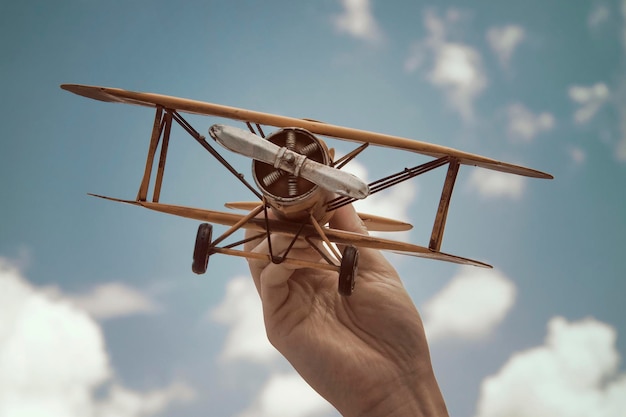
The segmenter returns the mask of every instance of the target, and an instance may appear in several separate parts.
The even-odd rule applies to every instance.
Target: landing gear
[[[347,246],[343,252],[340,268],[338,284],[338,291],[341,296],[350,296],[354,290],[356,274],[357,274],[357,266],[359,255],[358,249],[353,246]]]
[[[207,271],[208,261],[211,252],[210,246],[212,237],[212,225],[207,223],[202,223],[198,228],[194,250],[193,256],[192,271],[197,274],[203,274]]]

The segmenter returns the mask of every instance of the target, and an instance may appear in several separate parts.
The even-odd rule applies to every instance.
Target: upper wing
[[[325,227],[324,232],[330,241],[338,244],[398,252],[409,255],[468,265],[491,268],[491,266],[482,262],[440,252],[422,246],[335,229]],[[174,205],[144,201],[126,200],[92,194],[91,195],[109,200],[130,204],[173,215],[229,226],[233,226],[246,216],[240,214]],[[268,219],[269,229],[274,233],[287,234],[293,236],[299,232],[300,224],[278,220]],[[240,227],[261,231],[266,231],[265,218],[254,218]],[[313,226],[307,224],[299,234],[303,237],[318,239],[319,235]]]
[[[294,118],[199,101],[151,93],[134,92],[116,88],[101,87],[72,84],[62,84],[61,88],[79,95],[106,102],[117,102],[141,105],[152,107],[160,106],[185,112],[197,114],[210,115],[254,123],[279,127],[299,127],[308,130],[313,133],[345,140],[401,149],[427,155],[437,158],[448,156],[458,159],[461,164],[473,165],[498,171],[532,177],[551,179],[552,175],[533,169],[496,160],[479,155],[457,150],[452,148],[415,140],[324,123],[309,119]]]

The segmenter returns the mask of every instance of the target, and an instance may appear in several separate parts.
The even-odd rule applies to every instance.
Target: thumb
[[[336,210],[329,224],[331,228],[338,229],[363,235],[369,235],[367,228],[351,203]],[[360,267],[368,271],[381,273],[383,275],[396,275],[395,270],[379,250],[361,247],[359,249],[360,257],[359,261]],[[339,246],[341,252],[343,252],[343,247]]]
[[[365,235],[369,235],[367,229],[364,223],[358,215],[352,204],[349,204],[336,210],[330,221],[330,227],[333,228]]]

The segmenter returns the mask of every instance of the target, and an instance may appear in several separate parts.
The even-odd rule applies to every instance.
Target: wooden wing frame
[[[155,108],[155,114],[144,174],[135,201],[99,196],[110,200],[127,203],[166,213],[229,226],[228,230],[211,242],[211,252],[250,258],[268,258],[273,262],[287,262],[304,266],[338,271],[341,254],[334,250],[334,258],[327,256],[320,246],[347,245],[394,251],[416,256],[484,267],[491,266],[481,262],[444,253],[440,251],[451,196],[460,165],[473,165],[508,173],[539,178],[552,178],[551,175],[536,170],[441,146],[404,138],[328,124],[308,119],[300,119],[158,94],[134,92],[120,89],[72,84],[63,84],[62,89],[96,100],[140,105]],[[326,227],[317,223],[314,218],[300,223],[268,219],[266,204],[261,204],[246,215],[186,207],[159,203],[171,129],[174,123],[178,124],[252,192],[260,201],[264,201],[263,195],[249,183],[181,116],[180,112],[221,117],[245,122],[252,132],[264,136],[261,125],[280,127],[299,127],[319,135],[361,143],[360,147],[335,164],[339,168],[357,155],[370,144],[415,152],[436,158],[429,162],[382,179],[370,184],[371,193],[376,192],[423,173],[444,165],[449,165],[428,247],[347,232]],[[268,256],[234,248],[247,243],[245,239],[226,245],[218,246],[236,231],[243,228],[257,230],[258,234],[252,238],[266,237],[271,245],[270,233],[279,233],[306,240],[323,256],[325,263],[312,263],[292,258],[285,254],[279,256],[271,252]],[[345,197],[339,197],[327,203],[329,212],[355,200]],[[151,202],[148,198],[151,176],[160,145],[160,152]]]
[[[533,169],[438,145],[406,138],[329,124],[309,119],[296,118],[277,115],[217,104],[151,93],[134,92],[116,88],[101,87],[72,84],[65,84],[60,87],[73,93],[97,100],[108,102],[117,102],[140,105],[151,107],[162,107],[188,113],[221,117],[262,125],[268,125],[278,127],[300,127],[313,133],[338,139],[394,148],[418,153],[437,158],[448,156],[457,160],[461,164],[472,165],[508,173],[531,177],[549,179],[554,178],[549,174]]]
[[[313,224],[289,222],[260,216],[263,210],[263,204],[246,215],[230,212],[226,212],[146,201],[127,200],[92,194],[91,195],[108,200],[146,208],[154,211],[221,225],[230,226],[228,230],[212,241],[212,252],[249,258],[283,262],[320,269],[337,271],[339,267],[337,260],[325,259],[325,263],[313,263],[291,258],[286,254],[282,255],[283,259],[275,254],[266,255],[234,249],[250,240],[276,233],[306,240],[318,249],[322,242],[326,241],[340,245],[353,245],[358,247],[397,252],[408,255],[468,265],[491,268],[491,266],[482,262],[441,252],[437,252],[423,246],[335,229],[324,227],[323,238]],[[250,230],[257,233],[250,238],[242,240],[218,247],[224,240],[239,229]]]

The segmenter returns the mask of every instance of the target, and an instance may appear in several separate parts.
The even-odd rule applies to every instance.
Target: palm
[[[324,271],[296,270],[289,281],[290,291],[286,301],[273,311],[266,310],[265,317],[268,334],[274,344],[314,388],[328,399],[328,390],[348,390],[351,396],[371,392],[373,386],[395,382],[415,370],[417,360],[427,351],[419,315],[406,295],[399,282],[383,283],[372,273],[360,273],[357,290],[351,297],[341,297],[336,290],[336,275]],[[335,386],[327,385],[329,379],[338,381]],[[341,380],[344,375],[349,376],[349,380]],[[349,381],[359,381],[357,385]]]
[[[340,409],[344,399],[363,398],[381,390],[375,388],[382,386],[399,386],[422,373],[432,373],[425,337],[419,315],[395,271],[379,252],[362,248],[355,292],[351,297],[341,297],[337,291],[337,273],[314,269],[292,269],[282,265],[251,263],[251,270],[263,301],[264,318],[268,336],[273,345],[285,356],[314,389]],[[314,258],[319,255],[309,249],[296,249],[297,257]],[[334,226],[349,229],[344,223]],[[372,402],[383,401],[376,398],[369,398]]]

